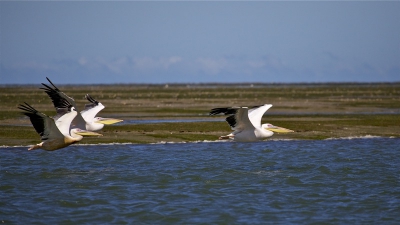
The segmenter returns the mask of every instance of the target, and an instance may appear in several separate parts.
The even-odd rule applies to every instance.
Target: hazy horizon
[[[43,2],[39,1],[0,1],[1,22],[0,55],[0,84],[31,84],[45,82],[45,76],[50,77],[56,84],[143,83],[161,84],[166,83],[301,83],[340,82],[400,82],[400,1],[371,2],[367,1],[306,1],[252,1],[248,2],[204,1],[185,2],[165,1],[121,1],[117,2],[89,1],[82,2],[70,1]]]

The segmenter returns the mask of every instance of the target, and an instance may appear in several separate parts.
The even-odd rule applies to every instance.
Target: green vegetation
[[[333,137],[359,136],[372,135],[390,137],[400,137],[400,83],[352,84],[339,84],[241,84],[229,85],[209,84],[187,85],[169,84],[168,87],[163,85],[80,85],[76,86],[66,85],[58,86],[62,91],[75,99],[80,110],[87,104],[84,95],[88,93],[103,103],[106,107],[99,115],[105,117],[114,117],[126,120],[162,119],[209,119],[208,112],[213,107],[248,106],[269,103],[274,105],[265,115],[263,121],[294,130],[296,133],[282,134],[276,134],[271,138],[296,139],[323,139]],[[120,142],[145,143],[179,141],[215,140],[221,135],[225,135],[231,132],[230,127],[223,120],[225,116],[214,116],[222,120],[217,122],[197,122],[145,124],[131,124],[107,126],[100,132],[105,136],[94,138],[85,138],[81,143],[103,143]],[[51,101],[40,87],[40,85],[25,85],[21,86],[0,86],[0,100],[2,104],[0,111],[0,144],[9,146],[16,145],[28,145],[40,142],[40,139],[27,118],[23,116],[17,106],[23,102],[27,102],[40,111],[50,116],[55,114]]]

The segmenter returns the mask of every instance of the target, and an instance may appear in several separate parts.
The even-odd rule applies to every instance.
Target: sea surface
[[[318,141],[278,140],[249,143],[219,142],[95,145],[76,145],[53,152],[38,150],[28,152],[26,147],[0,147],[0,223],[7,224],[400,224],[400,138],[373,138],[325,139]]]

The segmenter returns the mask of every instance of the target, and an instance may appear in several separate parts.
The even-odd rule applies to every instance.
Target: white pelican
[[[105,108],[101,103],[95,100],[88,95],[85,95],[86,99],[92,103],[85,105],[85,109],[74,118],[71,124],[71,129],[78,128],[84,130],[93,131],[97,131],[103,128],[105,124],[112,124],[123,121],[121,120],[111,118],[107,118],[95,117],[97,113],[101,110]],[[76,105],[75,100],[67,95],[61,91],[52,83],[50,79],[46,77],[46,78],[50,83],[53,87],[53,88],[43,83],[41,84],[46,87],[39,88],[44,90],[48,95],[51,99],[55,108],[58,108],[64,98],[66,100],[76,109]]]
[[[123,121],[118,119],[108,118],[96,117],[97,113],[106,107],[101,103],[94,99],[88,94],[86,94],[85,97],[91,103],[85,105],[85,109],[80,112],[81,115],[86,122],[86,130],[95,131],[101,130],[104,126],[104,124],[112,124],[117,123]]]
[[[38,111],[31,106],[25,102],[25,105],[20,104],[18,108],[24,111],[22,113],[30,118],[30,120],[36,131],[41,137],[42,142],[31,147],[27,150],[42,149],[51,151],[63,148],[82,140],[83,136],[101,136],[101,134],[84,130],[77,128],[70,129],[70,124],[74,117],[78,114],[72,105],[65,101],[61,108],[57,108],[57,114],[53,119],[46,115]]]
[[[259,106],[254,106],[250,108],[246,107],[237,107],[219,108],[215,108],[210,111],[209,115],[214,115],[222,113],[226,115],[231,115],[225,119],[234,131],[230,135],[222,136],[218,139],[232,139],[236,141],[243,142],[248,142],[261,140],[272,136],[274,132],[281,133],[295,132],[285,128],[275,126],[269,123],[261,124],[262,117],[267,110],[272,107],[271,103]]]

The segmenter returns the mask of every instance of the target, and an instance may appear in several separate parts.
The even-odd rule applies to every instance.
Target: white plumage
[[[258,106],[254,106],[250,108],[246,107],[238,107],[216,108],[212,109],[209,114],[212,115],[216,115],[222,113],[226,115],[231,115],[226,118],[226,120],[234,132],[225,136],[221,136],[220,139],[232,139],[236,141],[243,142],[259,141],[272,136],[276,132],[283,133],[292,132],[294,131],[284,128],[275,126],[269,123],[261,124],[262,117],[268,109],[272,107],[271,103]]]
[[[78,128],[82,130],[95,131],[101,130],[104,126],[104,124],[112,124],[117,123],[123,121],[121,120],[112,118],[108,118],[96,117],[99,112],[106,107],[105,106],[87,94],[85,97],[90,103],[85,105],[85,109],[76,115],[72,122],[71,121],[70,129]],[[52,87],[43,83],[41,84],[45,87],[40,88],[43,89],[51,99],[55,108],[57,109],[63,101],[66,101],[74,107],[77,108],[76,105],[75,100],[64,93],[60,90],[53,84],[49,78],[46,79],[51,83]]]
[[[90,95],[86,94],[85,97],[91,103],[85,105],[85,109],[80,112],[81,115],[85,121],[86,130],[95,131],[101,130],[104,126],[106,124],[112,124],[117,123],[122,121],[122,120],[111,118],[96,117],[97,113],[98,113],[103,109],[106,107],[101,103],[91,97]]]
[[[34,127],[36,131],[41,137],[42,142],[31,147],[27,150],[42,149],[51,151],[66,147],[72,144],[80,141],[84,137],[81,135],[90,136],[100,136],[101,134],[96,133],[84,130],[77,128],[70,129],[70,125],[72,121],[76,116],[78,114],[73,106],[66,101],[62,101],[62,105],[60,105],[64,107],[57,108],[57,114],[53,119],[46,115],[38,111],[28,104],[18,106],[19,109],[23,110],[23,114],[29,117],[31,122]]]

